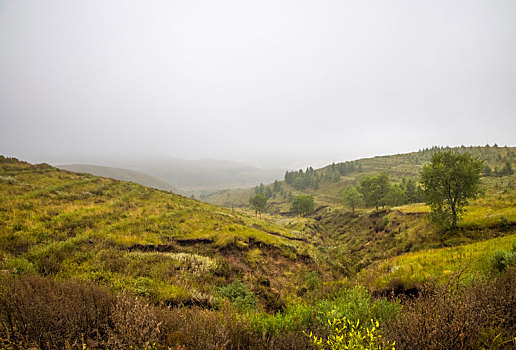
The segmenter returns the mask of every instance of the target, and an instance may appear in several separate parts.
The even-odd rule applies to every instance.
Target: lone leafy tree
[[[265,211],[267,203],[267,199],[265,194],[263,193],[259,193],[254,196],[250,197],[249,201],[251,205],[255,211],[255,215],[261,214],[261,213]]]
[[[465,153],[461,154],[450,151],[435,153],[432,157],[431,163],[425,165],[421,172],[421,179],[420,181],[423,186],[423,193],[427,204],[432,208],[432,217],[442,224],[456,228],[458,218],[463,211],[469,200],[475,198],[480,190],[480,175],[483,168],[483,161],[469,153]]]
[[[354,186],[350,186],[343,189],[342,194],[342,198],[345,204],[347,204],[352,210],[352,215],[354,215],[354,210],[357,205],[363,200],[363,196],[362,195]]]
[[[297,195],[293,200],[292,204],[291,211],[297,214],[305,216],[311,214],[314,210],[314,200],[312,195]]]

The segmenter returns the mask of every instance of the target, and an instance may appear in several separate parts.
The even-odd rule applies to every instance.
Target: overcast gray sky
[[[358,157],[412,151],[432,145],[516,144],[516,0],[364,1],[327,0],[189,1],[80,1],[0,0],[0,153],[32,160],[51,160],[59,158],[146,155],[170,156],[180,158],[218,158],[252,162],[266,158],[303,159],[315,163],[319,160],[346,160]]]

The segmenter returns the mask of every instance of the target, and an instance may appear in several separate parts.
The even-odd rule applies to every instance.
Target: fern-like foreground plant
[[[325,339],[318,337],[311,332],[309,334],[305,333],[310,339],[312,345],[319,350],[343,350],[347,349],[360,350],[395,350],[395,342],[390,343],[382,340],[382,336],[379,332],[379,322],[371,319],[371,326],[365,328],[360,326],[360,321],[352,322],[345,317],[339,318],[335,318],[335,311],[331,311],[329,315],[328,323],[330,328],[330,335]]]

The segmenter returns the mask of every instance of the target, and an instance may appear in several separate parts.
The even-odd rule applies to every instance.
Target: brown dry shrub
[[[252,328],[247,317],[237,312],[227,303],[219,310],[207,310],[199,307],[185,308],[171,308],[153,305],[143,298],[139,298],[127,293],[116,296],[107,290],[90,283],[74,280],[58,282],[51,279],[33,276],[25,276],[20,278],[0,277],[0,348],[10,349],[29,348],[51,349],[62,348],[82,348],[83,343],[92,349],[148,348],[155,343],[158,349],[309,349],[308,338],[299,332],[284,333],[274,336],[260,334]],[[385,324],[385,338],[396,341],[396,349],[455,349],[478,348],[515,348],[515,343],[510,341],[516,336],[516,267],[496,278],[483,278],[471,284],[464,284],[457,281],[446,286],[426,286],[418,297],[405,300],[403,309],[395,320]]]
[[[227,302],[220,311],[206,310],[199,307],[187,308],[176,308],[171,310],[168,314],[164,325],[166,330],[166,344],[183,345],[188,349],[245,349],[252,348],[257,339],[253,335],[252,330],[246,318],[232,309]]]
[[[159,343],[162,337],[160,328],[163,322],[162,319],[164,312],[160,309],[148,303],[145,299],[136,297],[125,292],[118,297],[112,308],[110,318],[112,328],[109,329],[106,344],[106,348],[119,349],[128,349],[135,346],[143,348],[151,348],[152,344]]]
[[[398,317],[385,327],[386,338],[396,342],[396,349],[456,349],[499,348],[515,349],[516,345],[514,341],[516,334],[516,270],[514,268],[501,277],[478,279],[471,284],[464,284],[458,279],[445,286],[425,286],[419,296],[406,301]]]
[[[284,334],[274,338],[265,338],[252,328],[246,316],[237,312],[229,303],[225,303],[220,310],[208,310],[201,307],[180,307],[170,308],[156,306],[148,303],[142,298],[135,297],[127,293],[123,293],[117,300],[111,315],[111,320],[113,327],[109,332],[107,347],[114,349],[136,347],[143,348],[149,348],[154,344],[159,349],[176,348],[213,350],[224,349],[308,349],[308,339],[301,332]]]
[[[83,281],[73,280],[58,283],[53,280],[35,276],[27,276],[20,278],[3,277],[1,282],[0,297],[0,347],[11,348],[26,348],[33,347],[50,349],[70,347],[80,348],[83,339],[89,339],[98,343],[105,339],[111,306],[114,298],[107,290]]]
[[[259,334],[252,328],[246,315],[238,313],[228,302],[219,310],[209,310],[198,307],[180,307],[172,308],[151,304],[147,299],[138,297],[126,292],[116,296],[106,289],[85,281],[73,280],[60,282],[49,278],[34,276],[23,276],[18,278],[6,277],[0,279],[0,349],[17,349],[24,348],[47,349],[82,349],[84,345],[89,349],[207,349],[308,349],[308,338],[299,332],[286,333],[271,337]]]

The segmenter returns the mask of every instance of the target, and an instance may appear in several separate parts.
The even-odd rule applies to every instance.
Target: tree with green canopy
[[[470,200],[476,198],[480,190],[480,175],[483,168],[483,161],[469,153],[464,153],[460,154],[452,151],[446,151],[444,152],[438,152],[433,155],[430,163],[424,166],[421,172],[421,178],[420,182],[423,187],[423,193],[427,203],[432,209],[432,218],[443,225],[455,228],[457,227],[458,218]]]
[[[267,203],[267,199],[265,194],[263,193],[259,193],[254,196],[250,197],[249,201],[255,212],[256,217],[257,215],[262,213],[265,211]]]
[[[362,202],[363,198],[362,194],[353,186],[349,186],[351,187],[347,187],[342,190],[342,198],[344,203],[349,206],[352,210],[352,215],[354,215],[354,210],[357,205]]]

